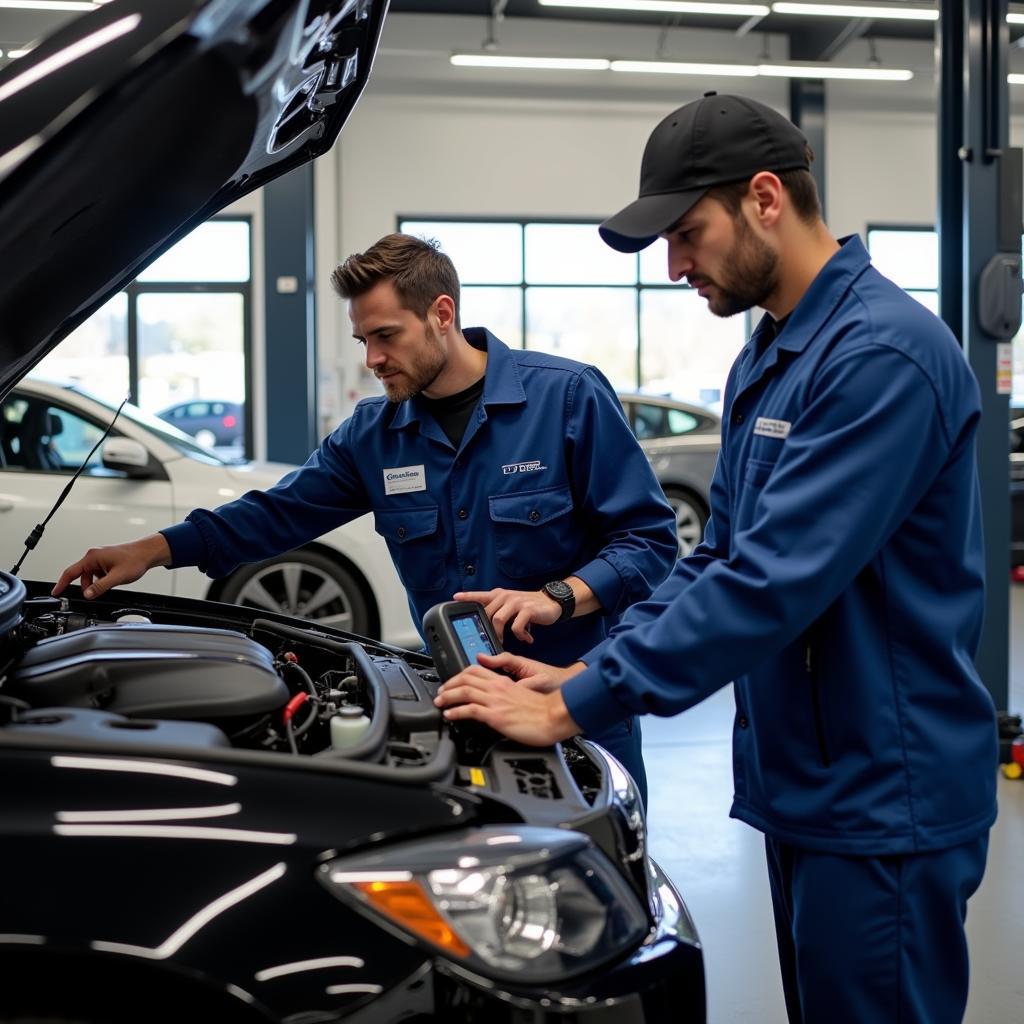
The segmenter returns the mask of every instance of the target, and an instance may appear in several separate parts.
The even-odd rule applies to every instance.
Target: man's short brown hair
[[[822,218],[822,211],[815,181],[809,170],[798,168],[775,172],[789,196],[798,218],[805,223],[812,225]],[[747,194],[750,179],[714,186],[705,195],[718,201],[734,219],[739,215],[742,198]],[[808,163],[813,162],[813,153],[808,145],[807,150]]]
[[[333,287],[342,298],[349,299],[365,294],[381,281],[390,280],[403,306],[424,321],[433,302],[442,294],[450,296],[455,303],[455,328],[461,329],[459,318],[460,286],[458,276],[451,259],[441,251],[438,242],[400,233],[393,233],[383,237],[364,253],[353,254],[334,270],[331,277]]]

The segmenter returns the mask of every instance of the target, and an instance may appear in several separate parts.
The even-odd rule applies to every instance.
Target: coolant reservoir
[[[341,706],[338,711],[330,720],[331,745],[335,749],[347,749],[355,746],[363,739],[370,725],[370,719],[358,706],[345,704]]]

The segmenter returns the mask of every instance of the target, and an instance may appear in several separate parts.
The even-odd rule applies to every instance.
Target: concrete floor
[[[734,706],[731,686],[675,719],[644,718],[644,748],[650,787],[651,848],[655,857],[675,881],[691,912],[704,945],[708,1000],[708,1024],[786,1024],[761,832],[727,817],[732,795],[730,736]],[[1011,782],[999,777],[999,817],[991,836],[987,873],[980,889],[969,903],[968,929],[973,974],[965,1024],[1000,1024],[1024,1019],[1024,888],[1016,872],[1024,866],[1024,780]],[[1011,647],[1010,710],[1024,712],[1024,585],[1011,586]]]

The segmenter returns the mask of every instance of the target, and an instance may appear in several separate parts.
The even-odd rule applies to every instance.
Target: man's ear
[[[437,318],[439,328],[443,333],[449,330],[455,325],[455,303],[452,297],[446,294],[442,294],[436,298],[431,308],[431,310]]]
[[[772,172],[764,171],[756,174],[751,178],[748,191],[748,196],[752,197],[755,204],[753,212],[758,222],[764,227],[770,227],[776,224],[781,213],[783,202],[784,188],[778,176]]]

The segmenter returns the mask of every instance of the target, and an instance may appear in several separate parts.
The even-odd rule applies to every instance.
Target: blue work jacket
[[[562,688],[572,718],[587,731],[629,712],[675,715],[734,679],[737,706],[733,734],[735,795],[731,814],[774,837],[810,849],[871,856],[937,849],[967,841],[987,829],[995,818],[996,730],[993,704],[973,665],[983,616],[983,543],[974,446],[980,406],[977,384],[951,333],[940,321],[873,268],[859,238],[850,237],[822,269],[778,336],[768,344],[763,320],[731,369],[725,399],[722,449],[712,487],[712,512],[703,542],[651,597],[628,611],[609,639],[584,658],[589,667]]]
[[[504,588],[535,591],[548,581],[576,575],[591,587],[605,611],[533,629],[534,645],[523,645],[507,632],[505,648],[558,664],[568,664],[602,640],[625,606],[648,596],[666,577],[678,553],[674,517],[650,465],[631,432],[611,385],[594,367],[535,351],[513,351],[484,329],[465,329],[467,341],[488,352],[483,397],[456,449],[416,397],[394,405],[381,396],[364,400],[300,467],[266,492],[252,491],[214,511],[194,510],[183,523],[165,530],[175,566],[195,565],[216,578],[239,566],[283,553],[369,511],[386,542],[406,590],[416,625],[430,607],[459,591]]]

